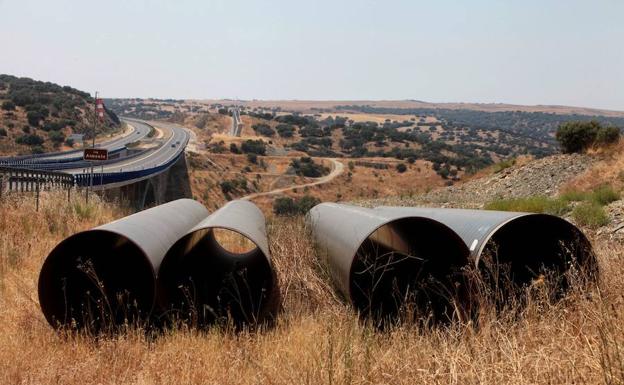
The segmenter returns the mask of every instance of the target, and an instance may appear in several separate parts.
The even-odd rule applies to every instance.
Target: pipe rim
[[[126,242],[139,253],[133,256],[140,256],[137,261],[143,270],[140,275],[145,275],[143,279],[147,278],[150,284],[144,285],[145,281],[141,279],[138,286],[144,286],[148,293],[149,299],[144,303],[148,306],[142,309],[142,319],[148,319],[154,309],[156,302],[157,286],[155,269],[145,250],[133,240],[125,235],[112,230],[96,228],[79,232],[65,239],[55,246],[45,259],[42,265],[38,279],[38,294],[39,304],[43,314],[50,325],[55,328],[61,328],[68,325],[68,320],[61,322],[55,318],[56,312],[51,309],[59,304],[49,304],[47,290],[53,286],[52,281],[54,278],[52,275],[55,265],[61,266],[68,261],[62,261],[76,256],[74,254],[62,253],[63,249],[75,242],[84,242],[80,239],[100,234],[116,237]],[[67,266],[73,265],[68,262]],[[145,274],[148,270],[150,274]],[[140,276],[137,273],[135,277]]]

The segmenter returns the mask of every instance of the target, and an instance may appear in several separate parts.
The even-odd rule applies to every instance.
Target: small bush
[[[65,136],[62,132],[58,131],[50,131],[48,135],[50,140],[56,145],[60,145],[61,143],[65,141],[66,137]]]
[[[576,191],[578,190],[570,190],[560,194],[559,198],[565,201],[570,202],[577,202],[584,201],[590,199],[591,194],[586,192]]]
[[[261,140],[246,140],[246,141],[242,143],[241,148],[242,152],[245,153],[251,153],[259,155],[265,155],[266,153],[266,144]]]
[[[396,168],[397,172],[402,173],[406,172],[407,170],[407,168],[405,164],[404,163],[400,163],[396,165]]]
[[[268,125],[263,123],[259,123],[252,126],[252,128],[257,134],[267,136],[272,138],[275,134],[275,130],[273,129]]]
[[[493,165],[493,169],[494,173],[498,173],[502,171],[515,165],[516,161],[515,159],[509,159],[497,163]]]
[[[594,190],[591,195],[591,201],[602,206],[618,200],[620,199],[620,194],[613,189],[610,185],[603,185]]]
[[[26,134],[28,135],[23,135],[17,138],[16,139],[16,143],[25,145],[34,146],[42,145],[44,142],[43,138],[35,134]]]
[[[276,215],[285,216],[305,215],[310,209],[320,203],[320,199],[313,197],[309,195],[306,195],[301,198],[295,199],[288,197],[281,197],[274,200],[273,207],[273,211]]]
[[[235,143],[231,143],[230,146],[230,152],[236,154],[240,154],[240,151],[238,147]]]
[[[557,199],[541,196],[534,196],[536,197],[531,197],[511,199],[503,199],[492,201],[485,205],[485,209],[490,210],[523,212],[542,213],[557,215],[562,215],[569,211],[567,202],[562,199]]]
[[[247,154],[247,159],[250,163],[255,164],[257,164],[257,155],[252,153],[248,153],[250,154]]]
[[[0,128],[0,137],[6,137],[8,134],[6,129],[2,128]]]
[[[8,100],[2,103],[2,109],[6,111],[11,111],[15,110],[15,105],[12,101]]]
[[[592,202],[585,202],[575,207],[571,214],[576,223],[582,226],[586,226],[594,229],[608,224],[609,220],[608,216],[603,207],[596,203]]]
[[[603,206],[620,199],[620,194],[614,190],[612,186],[607,184],[600,186],[590,192],[585,192],[574,190],[566,191],[560,195],[560,199],[569,202],[578,202],[585,201]]]
[[[302,157],[298,159],[293,159],[291,162],[291,166],[295,171],[296,174],[302,176],[316,178],[329,174],[329,169],[319,164],[315,163],[313,159],[309,157]]]

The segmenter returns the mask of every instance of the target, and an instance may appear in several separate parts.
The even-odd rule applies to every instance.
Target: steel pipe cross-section
[[[198,202],[188,199],[181,199],[140,212],[93,229],[75,234],[63,241],[53,249],[46,259],[41,270],[38,283],[39,301],[43,312],[48,322],[55,327],[69,326],[79,328],[87,328],[96,332],[125,323],[146,320],[154,307],[156,294],[156,275],[165,253],[177,240],[208,215],[207,209]]]
[[[251,202],[239,200],[230,202],[206,218],[181,237],[168,251],[163,261],[158,278],[158,294],[160,307],[165,317],[171,320],[177,320],[199,327],[204,327],[218,322],[231,321],[238,326],[245,325],[254,325],[274,317],[278,307],[279,293],[276,275],[272,266],[266,232],[265,219],[261,211]]]
[[[444,321],[464,316],[467,297],[462,269],[469,263],[469,251],[462,239],[447,226],[431,218],[400,212],[387,212],[343,204],[323,203],[311,209],[306,217],[319,255],[326,263],[335,286],[359,312],[363,316],[384,324],[388,321],[393,322],[404,313],[408,317],[423,318]],[[401,311],[406,309],[412,309],[406,314]]]

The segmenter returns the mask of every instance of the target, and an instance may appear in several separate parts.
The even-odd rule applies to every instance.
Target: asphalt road
[[[122,119],[132,127],[131,131],[128,135],[119,136],[112,140],[96,143],[96,148],[108,149],[110,151],[120,148],[128,144],[145,138],[149,133],[151,129],[149,126],[140,123],[139,121]],[[38,158],[38,162],[49,160],[52,161],[67,158],[73,158],[83,151],[81,150],[74,151],[69,151],[59,154],[47,157]]]
[[[103,166],[103,172],[120,172],[137,171],[162,165],[168,162],[177,156],[182,151],[184,151],[184,147],[190,137],[189,133],[185,129],[171,125],[159,126],[165,134],[164,138],[156,140],[160,145],[156,148],[138,157],[132,158]],[[152,128],[146,124],[132,119],[131,124],[140,132],[148,131]],[[67,173],[78,174],[88,170],[80,168],[78,169],[63,170]],[[96,164],[94,171],[98,173],[102,171],[102,167]],[[141,134],[133,134],[138,137]]]

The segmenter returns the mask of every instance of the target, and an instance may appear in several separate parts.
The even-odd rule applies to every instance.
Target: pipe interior
[[[529,215],[514,219],[497,230],[486,244],[479,260],[479,266],[487,278],[501,288],[508,286],[515,289],[525,287],[548,278],[555,289],[565,290],[569,285],[569,280],[565,273],[573,266],[579,268],[581,272],[593,274],[597,272],[597,263],[590,243],[581,231],[568,222],[558,217],[546,215]]]
[[[251,250],[240,252],[227,251],[241,248],[235,245],[219,244],[213,228],[199,230],[187,235],[176,243],[167,254],[161,266],[158,282],[161,306],[169,318],[176,319],[198,326],[208,326],[216,322],[232,321],[238,325],[255,323],[261,321],[267,316],[270,309],[274,285],[273,271],[266,256],[255,244]],[[236,239],[239,234],[231,230],[219,229],[222,241]],[[223,236],[224,231],[235,233]]]
[[[111,326],[147,319],[155,301],[155,278],[151,264],[140,248],[126,237],[106,231],[93,230],[74,235],[61,243],[50,253],[41,270],[39,281],[39,298],[42,309],[48,321],[54,326],[70,326],[80,328],[87,328],[98,331]]]
[[[382,321],[394,320],[402,311],[408,309],[406,305],[411,305],[407,316],[415,318],[427,318],[431,317],[435,320],[449,320],[457,316],[456,310],[466,300],[465,286],[462,275],[462,268],[467,264],[469,252],[464,243],[452,230],[436,221],[424,218],[405,218],[388,223],[377,230],[366,239],[359,248],[351,268],[350,289],[352,302],[362,315]]]

